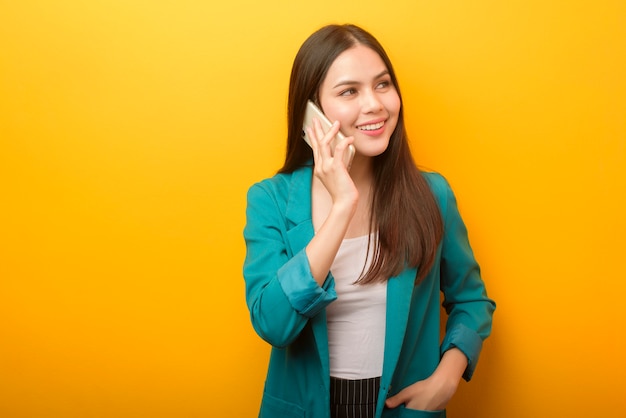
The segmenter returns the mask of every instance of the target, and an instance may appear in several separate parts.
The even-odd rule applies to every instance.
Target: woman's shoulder
[[[270,177],[258,181],[250,186],[250,189],[258,188],[265,189],[270,189],[279,188],[283,187],[289,183],[293,173],[277,173]]]
[[[309,185],[312,174],[312,170],[310,166],[304,166],[291,172],[284,173],[280,172],[268,178],[266,178],[255,183],[249,188],[248,193],[249,196],[259,195],[257,193],[269,194],[275,196],[287,196],[293,188],[295,184],[301,183],[306,184],[308,178]]]
[[[422,174],[427,181],[433,193],[438,200],[443,199],[447,197],[450,192],[450,186],[448,182],[445,177],[441,174],[437,172],[431,171],[421,171]]]
[[[441,211],[443,217],[445,218],[449,211],[450,207],[456,207],[456,198],[452,189],[447,179],[441,174],[437,172],[426,171],[422,171],[422,173],[430,187],[432,193]]]

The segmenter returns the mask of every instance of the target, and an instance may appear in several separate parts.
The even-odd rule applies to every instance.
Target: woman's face
[[[319,99],[323,111],[331,122],[337,120],[341,123],[341,131],[345,136],[354,136],[354,145],[358,155],[372,157],[382,154],[387,148],[391,136],[397,124],[401,105],[399,96],[392,82],[386,66],[378,54],[368,47],[358,44],[339,55],[330,67],[319,91]]]

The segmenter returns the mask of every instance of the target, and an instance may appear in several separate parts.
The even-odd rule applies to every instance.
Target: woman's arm
[[[457,207],[456,199],[451,188],[443,178],[440,177],[440,186],[445,194],[445,207],[442,211],[444,219],[444,235],[441,248],[441,271],[440,286],[444,296],[443,305],[448,315],[445,334],[441,347],[442,354],[453,348],[459,349],[467,357],[468,363],[462,378],[470,381],[477,364],[483,342],[491,334],[492,319],[495,308],[495,302],[488,297],[485,286],[481,276],[480,268],[475,258],[469,242],[468,233]]]
[[[331,157],[330,143],[339,131],[339,123],[335,122],[330,130],[324,136],[319,120],[314,119],[314,127],[307,129],[313,151],[314,161],[314,175],[322,184],[331,197],[332,203],[331,210],[306,249],[312,273],[317,283],[321,286],[326,278],[355,212],[359,197],[358,191],[343,162],[343,154],[348,146],[353,140],[352,136],[340,142]]]
[[[277,347],[285,347],[295,340],[308,321],[336,298],[333,281],[327,280],[331,266],[354,212],[359,195],[342,161],[342,152],[351,141],[344,141],[335,151],[335,159],[330,156],[330,141],[340,127],[337,123],[321,141],[317,140],[321,128],[318,123],[318,133],[309,133],[313,141],[316,175],[331,195],[333,204],[328,217],[304,249],[293,253],[287,242],[286,210],[285,203],[289,194],[271,182],[260,183],[251,187],[248,193],[247,220],[244,230],[247,251],[244,263],[244,276],[246,283],[246,297],[254,329],[264,340]]]
[[[285,209],[286,204],[283,186],[274,182],[267,181],[255,185],[250,188],[247,195],[246,224],[244,230],[246,249],[243,271],[246,287],[246,299],[254,329],[266,341],[276,347],[285,347],[297,337],[310,318],[336,299],[333,283],[329,281],[320,287],[313,278],[304,249],[293,251],[288,242]]]

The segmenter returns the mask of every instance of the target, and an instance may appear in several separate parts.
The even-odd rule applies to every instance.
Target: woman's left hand
[[[455,393],[463,373],[467,366],[467,357],[457,348],[452,348],[445,352],[437,368],[431,376],[424,380],[415,383],[405,388],[395,395],[386,400],[386,406],[389,408],[395,408],[402,404],[411,409],[430,411],[441,410],[445,409],[447,405]]]
[[[446,379],[439,378],[438,374],[432,374],[429,378],[415,383],[405,388],[397,394],[387,399],[385,404],[389,408],[395,408],[402,404],[411,409],[430,411],[441,410],[445,409],[452,397],[456,392],[458,385],[458,381],[455,383]]]

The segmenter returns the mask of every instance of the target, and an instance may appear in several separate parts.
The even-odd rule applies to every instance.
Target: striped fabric
[[[331,377],[330,388],[331,418],[373,418],[375,414],[376,405],[380,383],[380,377],[357,380],[350,380]]]

